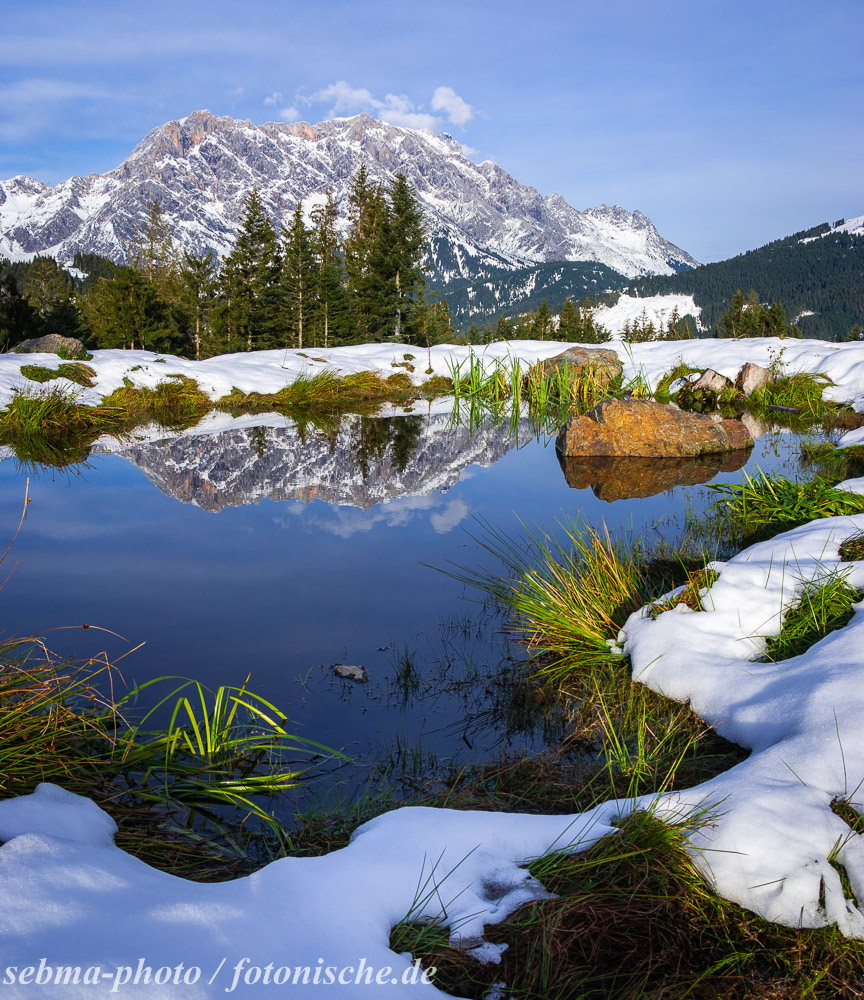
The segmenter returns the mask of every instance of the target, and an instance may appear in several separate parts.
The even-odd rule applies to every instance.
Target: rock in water
[[[623,366],[615,351],[607,349],[594,349],[575,346],[541,363],[543,374],[551,374],[555,368],[565,368],[571,381],[581,377],[586,371],[590,370],[598,387],[604,387],[615,381],[622,374]]]
[[[622,456],[676,458],[722,453],[751,447],[754,439],[740,420],[715,421],[704,415],[682,411],[671,405],[651,401],[610,399],[600,403],[586,414],[570,418],[559,433],[556,442],[556,450],[563,456]]]
[[[83,353],[84,349],[82,342],[78,339],[65,337],[57,334],[50,334],[42,337],[23,341],[12,348],[12,353],[54,353],[60,354],[62,350],[64,356],[68,358],[75,358]]]
[[[338,664],[332,664],[330,669],[338,676],[342,678],[360,683],[365,683],[368,679],[368,674],[366,668],[360,665]]]
[[[767,368],[751,363],[743,365],[735,379],[735,386],[745,397],[750,396],[753,392],[763,390],[772,380],[772,374]]]

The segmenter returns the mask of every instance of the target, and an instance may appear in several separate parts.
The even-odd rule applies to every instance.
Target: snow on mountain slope
[[[157,199],[170,221],[175,236],[183,248],[229,252],[247,193],[256,186],[277,226],[285,225],[299,200],[307,211],[331,188],[335,197],[342,197],[362,163],[373,177],[383,181],[403,171],[425,206],[432,242],[431,257],[439,281],[454,277],[480,277],[548,260],[598,261],[627,276],[670,273],[696,265],[694,259],[661,237],[647,216],[604,205],[580,213],[557,194],[544,197],[490,161],[475,165],[452,137],[393,126],[365,115],[317,123],[269,123],[261,125],[199,111],[151,130],[121,165],[105,174],[71,178],[52,187],[22,175],[0,183],[0,252],[17,260],[44,252],[69,261],[77,250],[97,252],[121,260],[150,202]]]
[[[801,243],[809,243],[826,236],[838,233],[846,233],[859,236],[864,234],[864,214],[834,226],[818,236],[806,237],[798,241]]]
[[[692,295],[678,294],[657,295],[640,298],[623,293],[613,306],[599,306],[594,314],[596,322],[611,332],[614,337],[620,336],[626,323],[643,322],[649,322],[659,329],[665,328],[676,309],[680,318],[688,315],[694,317],[698,329],[700,325],[701,308],[696,305]]]

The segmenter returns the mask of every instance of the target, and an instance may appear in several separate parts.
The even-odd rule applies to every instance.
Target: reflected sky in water
[[[365,484],[333,439],[295,482],[297,437],[291,429],[270,429],[265,443],[266,489],[253,485],[256,464],[235,434],[222,458],[216,435],[194,441],[188,463],[178,442],[136,445],[135,455],[93,454],[87,467],[72,473],[44,471],[31,479],[27,522],[4,568],[18,564],[0,596],[6,634],[27,634],[70,625],[47,636],[50,648],[79,657],[105,649],[112,657],[143,641],[146,645],[123,662],[123,674],[130,684],[166,674],[194,677],[209,685],[240,684],[251,674],[251,687],[286,711],[298,733],[362,756],[370,745],[417,744],[445,755],[482,756],[501,740],[513,746],[538,746],[540,734],[505,734],[496,721],[465,739],[465,712],[483,707],[503,653],[494,631],[478,627],[479,606],[463,599],[462,585],[427,566],[493,564],[474,537],[477,516],[518,536],[521,522],[552,527],[556,519],[576,517],[653,536],[706,492],[699,487],[681,487],[647,499],[603,502],[590,490],[569,487],[550,441],[523,434],[519,448],[490,433],[491,466],[481,467],[483,451],[450,447],[440,426],[423,423],[414,454],[393,464],[385,449],[369,464],[366,485],[396,494],[367,508],[298,497],[315,495],[315,469],[327,465],[331,494],[335,475],[354,476],[356,490]],[[208,468],[230,478],[239,462],[258,501],[210,511],[168,495],[171,488],[189,495],[202,487],[193,463],[205,450]],[[11,536],[20,514],[26,473],[11,458],[0,464],[0,510],[3,538]],[[772,434],[759,440],[747,467],[796,469],[797,438]],[[325,666],[336,662],[365,665],[371,681],[363,688],[338,679]],[[397,664],[407,651],[417,671],[398,680]],[[82,621],[112,630],[129,642],[79,627]],[[162,470],[159,488],[133,462]],[[741,471],[720,474],[718,481],[740,481]],[[285,500],[260,498],[275,489]],[[302,454],[314,457],[314,444],[307,442]],[[398,496],[402,480],[410,492]]]

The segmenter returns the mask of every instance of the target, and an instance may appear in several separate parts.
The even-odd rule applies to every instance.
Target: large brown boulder
[[[589,369],[593,371],[593,377],[598,387],[605,387],[621,376],[623,365],[615,351],[608,349],[574,346],[557,355],[542,362],[540,367],[545,374],[549,374],[556,368],[566,368],[568,376],[572,381],[580,377]]]
[[[738,420],[716,421],[705,415],[682,411],[673,406],[645,400],[611,399],[600,403],[586,414],[570,418],[559,433],[556,442],[556,451],[565,456],[620,456],[668,458],[690,457],[728,452],[752,446],[753,440],[747,428]]]
[[[576,489],[590,488],[598,499],[609,502],[624,499],[651,497],[679,485],[696,485],[708,482],[720,473],[737,470],[745,464],[749,456],[748,450],[740,450],[727,454],[715,454],[693,458],[586,457],[558,455],[567,484]]]

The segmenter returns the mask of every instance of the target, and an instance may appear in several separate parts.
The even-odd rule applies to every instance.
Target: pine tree
[[[38,314],[20,293],[14,272],[10,269],[8,260],[0,258],[0,349],[5,350],[23,340],[39,334],[41,330]]]
[[[139,271],[152,284],[156,286],[161,296],[167,301],[171,300],[178,264],[178,257],[170,229],[158,201],[153,200],[148,208],[147,222],[143,230],[135,229],[133,243],[129,251],[129,263]]]
[[[280,307],[279,298],[279,281],[281,266],[277,237],[257,189],[253,189],[246,198],[234,248],[225,260],[220,280],[223,302],[222,321],[232,333],[236,331],[245,342],[246,350],[251,351],[254,345],[266,347],[274,344],[278,329]]]
[[[744,335],[744,312],[745,302],[743,294],[739,288],[735,292],[727,309],[722,316],[718,324],[719,337],[724,338],[737,338]]]
[[[339,214],[339,206],[328,189],[326,202],[312,209],[311,217],[315,227],[313,245],[317,266],[317,295],[319,306],[316,317],[315,332],[316,341],[325,348],[342,337],[345,324],[346,308],[339,235],[336,226]]]
[[[578,336],[580,325],[580,320],[579,311],[572,301],[570,296],[568,295],[560,314],[558,332],[559,338],[564,341],[573,342],[578,340]]]
[[[532,327],[532,338],[543,341],[551,334],[552,328],[551,316],[547,301],[545,297],[536,313]]]
[[[67,273],[61,269],[52,257],[37,255],[28,265],[22,276],[20,284],[21,292],[29,304],[43,320],[62,302],[69,300],[71,291],[70,283]]]
[[[513,339],[513,325],[510,319],[502,315],[497,319],[495,330],[495,341],[503,341]]]
[[[101,348],[122,348],[151,350],[159,352],[172,352],[182,348],[182,341],[169,305],[160,297],[156,288],[140,271],[130,266],[117,267],[114,278],[100,278],[89,290],[84,302],[85,316],[95,344]]]
[[[346,292],[350,314],[350,335],[363,341],[374,340],[379,327],[382,312],[379,276],[375,271],[381,256],[378,246],[386,208],[384,197],[381,188],[370,181],[365,166],[362,164],[349,189],[349,228],[344,243],[344,265]]]
[[[290,226],[283,234],[281,289],[283,297],[283,314],[286,333],[286,347],[292,344],[300,349],[304,348],[304,333],[308,336],[318,305],[317,297],[318,269],[313,246],[312,235],[306,226],[303,217],[302,204],[298,202]]]
[[[386,335],[392,335],[394,340],[401,341],[407,330],[409,336],[416,323],[418,312],[417,305],[425,283],[425,270],[421,263],[427,244],[427,236],[422,208],[404,174],[397,172],[388,190],[388,202],[376,259],[380,263],[385,281],[384,306],[391,314],[385,325]]]
[[[206,323],[212,305],[215,288],[215,262],[212,250],[200,255],[184,250],[179,271],[179,280],[182,293],[182,301],[190,320],[195,348],[195,360],[201,360],[201,338],[202,328]]]

